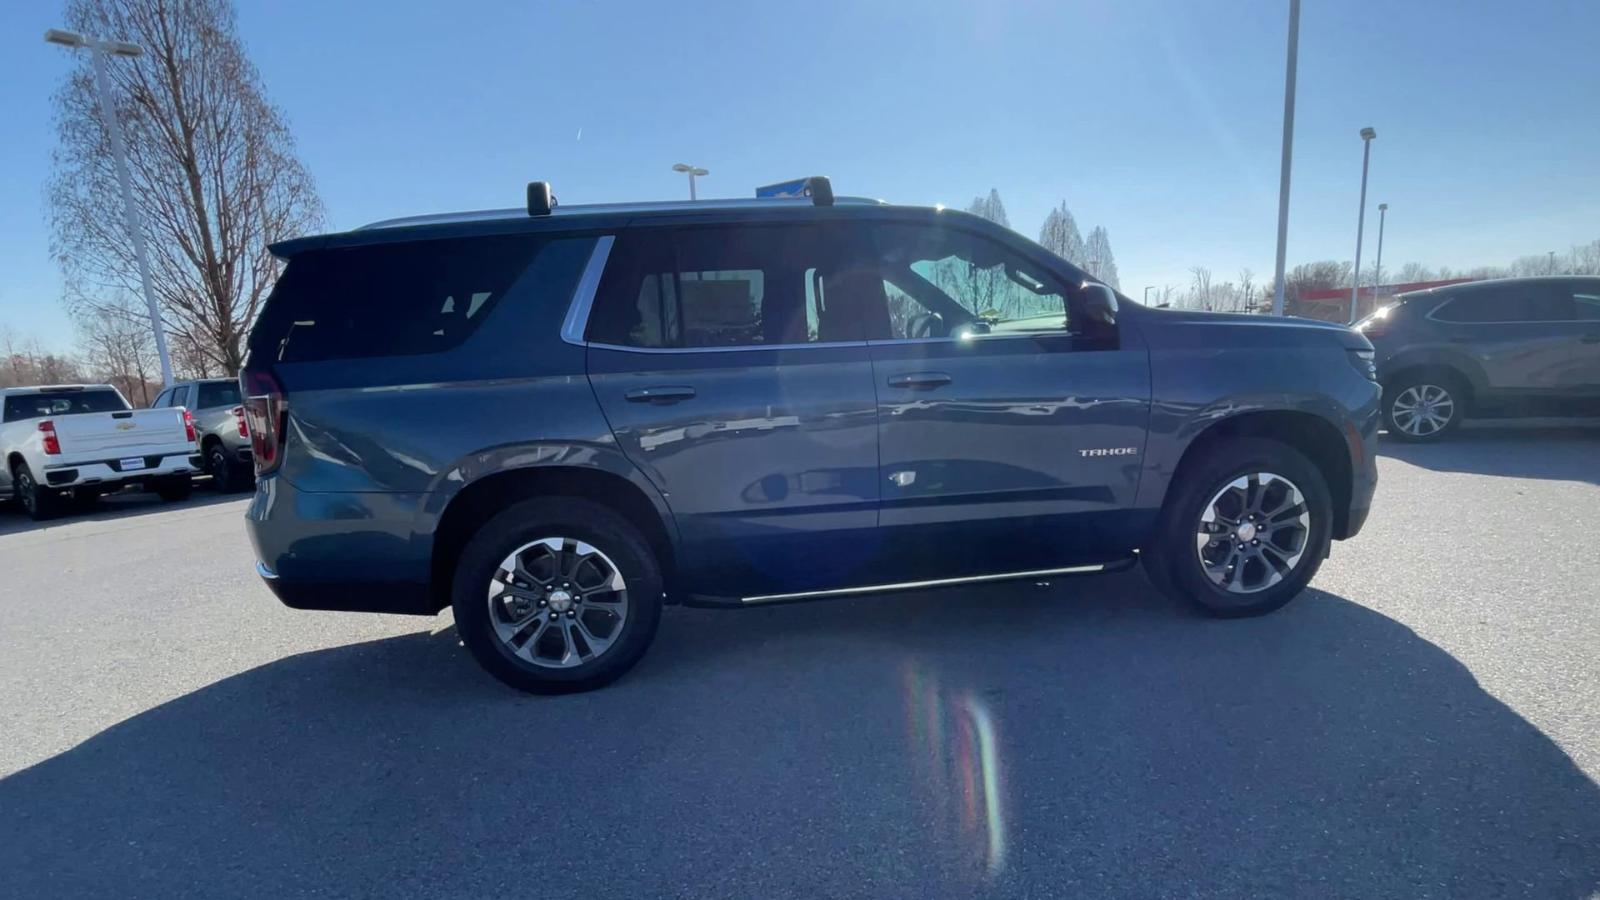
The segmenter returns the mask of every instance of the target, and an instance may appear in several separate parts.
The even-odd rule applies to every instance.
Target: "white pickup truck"
[[[111,385],[59,385],[0,389],[0,456],[6,464],[0,468],[0,498],[14,496],[33,519],[45,519],[57,513],[66,494],[84,500],[135,483],[158,492],[164,500],[186,499],[191,490],[191,476],[199,471],[200,462],[193,419],[183,408],[132,409],[123,396]]]

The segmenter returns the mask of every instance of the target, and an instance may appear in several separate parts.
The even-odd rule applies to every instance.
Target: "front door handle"
[[[950,384],[953,380],[950,375],[940,372],[919,372],[892,376],[887,379],[888,386],[897,388],[928,389]]]
[[[671,385],[659,385],[629,390],[625,394],[625,399],[632,402],[663,404],[669,404],[696,397],[695,389],[691,386]]]

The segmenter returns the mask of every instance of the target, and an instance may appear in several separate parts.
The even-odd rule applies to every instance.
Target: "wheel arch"
[[[640,529],[659,559],[669,602],[675,602],[677,539],[670,512],[655,492],[612,470],[588,466],[557,465],[532,465],[488,473],[463,486],[450,497],[439,514],[433,536],[430,566],[430,593],[435,612],[448,606],[455,568],[464,547],[485,521],[501,510],[527,499],[557,496],[577,497],[612,508]]]
[[[1334,509],[1333,536],[1337,540],[1349,534],[1350,510],[1354,489],[1355,463],[1350,446],[1360,447],[1360,435],[1343,433],[1340,427],[1322,415],[1302,410],[1268,409],[1243,412],[1215,421],[1196,434],[1185,448],[1167,484],[1163,498],[1163,510],[1175,493],[1175,486],[1181,484],[1187,470],[1212,447],[1232,439],[1250,437],[1271,440],[1287,445],[1306,456],[1322,473],[1327,484]]]
[[[1422,376],[1451,382],[1463,392],[1460,398],[1466,412],[1470,412],[1476,395],[1480,389],[1480,383],[1464,368],[1452,362],[1438,359],[1418,359],[1396,367],[1381,379],[1387,396],[1392,386],[1414,377]]]

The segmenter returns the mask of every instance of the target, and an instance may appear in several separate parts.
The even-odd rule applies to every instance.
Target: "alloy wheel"
[[[597,660],[615,644],[627,619],[629,605],[627,584],[616,564],[598,548],[571,537],[548,537],[526,543],[507,556],[498,566],[487,589],[488,612],[496,636],[507,653],[522,661],[545,668],[569,668]]]
[[[1391,418],[1396,428],[1411,437],[1427,437],[1438,433],[1449,425],[1454,416],[1454,399],[1448,390],[1441,386],[1432,384],[1418,384],[1409,386],[1395,397],[1391,404]]]
[[[1242,475],[1221,488],[1205,506],[1199,520],[1196,535],[1198,559],[1206,576],[1218,587],[1235,594],[1257,593],[1276,585],[1296,569],[1309,543],[1311,531],[1310,509],[1300,488],[1287,478],[1269,471]]]

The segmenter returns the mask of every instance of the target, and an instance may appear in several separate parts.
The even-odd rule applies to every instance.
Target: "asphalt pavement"
[[[1600,428],[1489,429],[1434,447],[1385,446],[1377,505],[1363,534],[1336,547],[1311,590],[1279,613],[1251,621],[1209,621],[1157,596],[1138,572],[730,612],[669,609],[654,648],[632,674],[605,691],[550,699],[518,695],[481,673],[459,646],[447,614],[435,619],[289,611],[256,582],[241,519],[245,500],[199,494],[186,505],[128,496],[44,528],[0,510],[0,897],[1087,897],[1593,897],[1600,887]]]

